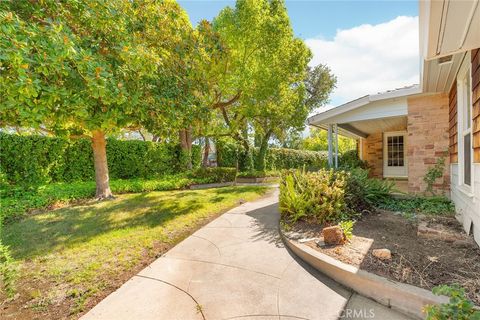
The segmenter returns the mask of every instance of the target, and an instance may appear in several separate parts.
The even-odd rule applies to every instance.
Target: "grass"
[[[103,296],[127,279],[142,265],[149,262],[188,235],[195,229],[220,213],[238,204],[240,198],[246,201],[253,200],[266,192],[267,188],[256,186],[244,186],[213,189],[157,192],[119,195],[115,200],[100,202],[65,208],[29,216],[22,220],[5,225],[2,236],[3,244],[9,246],[12,255],[19,267],[18,291],[20,295],[12,304],[11,310],[19,310],[27,304],[29,312],[36,312],[48,317],[63,317],[81,312],[96,298]]]
[[[60,205],[67,204],[94,197],[95,193],[95,181],[78,181],[80,182],[60,183],[52,183],[33,187],[29,186],[4,185],[0,186],[0,220],[7,222],[20,219],[30,212],[37,209],[42,210]],[[193,184],[199,184],[231,181],[235,180],[236,170],[233,168],[200,168],[193,171],[147,179],[118,179],[110,181],[111,190],[115,194],[156,191],[175,190],[184,189]]]

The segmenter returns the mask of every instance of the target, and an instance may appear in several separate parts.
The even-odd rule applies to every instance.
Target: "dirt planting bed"
[[[480,305],[480,248],[476,245],[471,236],[466,235],[460,225],[454,217],[422,217],[415,220],[410,220],[398,214],[382,210],[365,216],[355,224],[351,240],[344,245],[330,246],[324,244],[321,233],[322,227],[314,226],[304,223],[297,223],[290,233],[296,234],[299,241],[323,253],[333,257],[341,261],[387,278],[431,290],[435,285],[459,283],[466,291],[469,297],[475,304]],[[371,252],[376,249],[387,249],[391,251],[391,259],[383,260],[376,257]]]

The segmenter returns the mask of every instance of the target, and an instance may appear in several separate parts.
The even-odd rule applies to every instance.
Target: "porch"
[[[430,167],[434,166],[438,159],[444,156],[449,145],[448,128],[448,97],[443,94],[434,94],[424,95],[420,93],[417,85],[373,95],[365,96],[334,108],[326,110],[308,119],[308,125],[327,130],[328,134],[329,163],[331,167],[337,167],[338,135],[349,137],[357,140],[359,157],[370,165],[370,176],[381,179],[390,179],[395,181],[399,191],[406,193],[419,193],[424,192],[426,187],[423,178]],[[448,159],[446,159],[446,168],[444,179],[435,188],[447,191],[449,178],[448,167]]]

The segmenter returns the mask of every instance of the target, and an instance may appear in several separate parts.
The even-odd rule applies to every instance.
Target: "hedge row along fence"
[[[94,173],[93,156],[90,139],[85,139],[70,140],[61,138],[54,138],[34,135],[28,136],[22,136],[0,133],[0,172],[9,182],[33,185],[41,183],[83,181],[94,180]],[[131,140],[124,140],[108,139],[107,146],[107,155],[110,179],[148,178],[168,174],[172,174],[184,170],[185,156],[178,145]],[[199,146],[194,146],[192,150],[192,161],[195,168],[200,165],[201,154]]]
[[[265,170],[274,170],[300,168],[304,167],[309,170],[317,170],[326,167],[328,162],[328,153],[321,151],[311,151],[282,148],[269,148],[267,152]],[[219,166],[226,167],[234,167],[237,165],[238,157],[238,153],[236,145],[232,143],[227,143],[217,142],[217,161]],[[255,159],[259,148],[254,148],[252,149],[254,161]]]
[[[39,135],[22,136],[0,132],[0,173],[7,181],[19,184],[32,185],[55,182],[89,181],[94,179],[93,156],[90,139],[69,140],[65,138],[37,136]],[[185,157],[179,145],[135,140],[117,140],[110,137],[107,142],[107,155],[110,179],[124,179],[147,178],[178,173],[185,170],[186,166]],[[327,152],[306,151],[280,148],[272,148],[267,151],[266,170],[274,170],[296,168],[305,168],[311,170],[325,167],[327,163]],[[218,165],[222,167],[237,167],[237,149],[235,143],[219,143],[217,145],[217,155]],[[199,168],[201,161],[201,151],[199,145],[192,145],[192,163],[194,168]],[[253,148],[254,156],[257,150]]]

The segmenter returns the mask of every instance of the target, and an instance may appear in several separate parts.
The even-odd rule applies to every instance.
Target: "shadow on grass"
[[[87,241],[103,234],[119,230],[140,227],[151,228],[167,224],[171,220],[206,207],[212,202],[220,202],[224,196],[218,196],[216,191],[212,190],[204,194],[188,191],[186,195],[178,192],[166,193],[145,193],[120,196],[114,200],[82,206],[60,209],[29,217],[24,220],[5,226],[2,237],[4,244],[10,246],[15,259],[26,259],[41,255],[47,254],[53,251]]]

